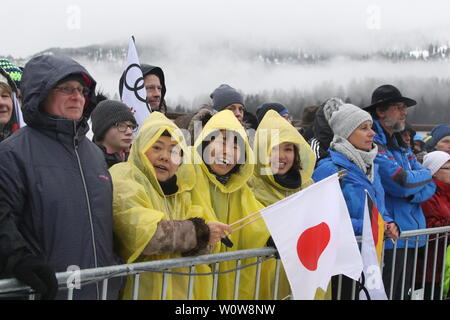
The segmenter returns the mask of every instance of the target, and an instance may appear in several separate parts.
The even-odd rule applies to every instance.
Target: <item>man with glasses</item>
[[[436,187],[429,170],[423,167],[416,159],[413,153],[403,141],[400,133],[405,129],[407,112],[407,108],[416,105],[416,101],[403,96],[397,88],[391,85],[384,85],[377,88],[372,95],[372,104],[364,109],[370,113],[374,119],[373,130],[377,133],[373,140],[378,146],[378,154],[374,162],[377,164],[385,194],[386,209],[390,212],[401,231],[414,230],[426,228],[425,218],[420,203],[426,201],[434,194]],[[414,249],[416,245],[415,241],[398,240],[395,245],[390,241],[385,241],[383,278],[388,297],[392,296],[393,299],[406,299],[410,297],[412,288],[411,288],[414,263]],[[404,287],[402,285],[404,267],[405,271]],[[426,243],[421,241],[418,246],[422,246]],[[405,267],[404,263],[405,257],[407,260]],[[396,253],[394,266],[394,253]],[[391,293],[391,284],[393,289]]]
[[[120,262],[113,250],[112,219],[112,184],[110,175],[101,152],[96,145],[85,136],[89,128],[87,122],[95,103],[94,99],[95,81],[84,67],[68,57],[49,55],[33,57],[25,66],[21,84],[23,96],[23,116],[26,126],[0,144],[0,277],[14,277],[29,286],[43,298],[66,298],[68,283],[60,283],[61,292],[57,295],[58,284],[54,273],[115,265]],[[101,286],[97,283],[75,283],[73,299],[100,299]],[[111,279],[108,283],[108,298],[117,298],[121,280]]]
[[[132,143],[133,134],[137,129],[137,122],[132,112],[124,103],[113,100],[104,100],[97,105],[91,115],[92,125],[92,129],[94,134],[93,141],[99,146],[103,153],[109,169],[113,165],[127,160],[129,154],[129,150]]]

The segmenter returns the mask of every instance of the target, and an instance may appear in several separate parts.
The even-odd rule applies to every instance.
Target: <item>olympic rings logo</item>
[[[136,79],[133,85],[128,84],[128,77],[129,71],[130,73],[133,68],[138,68],[138,69],[141,75],[142,73],[140,65],[136,64],[130,64],[125,71],[124,80],[124,84],[125,88],[131,92],[133,92],[137,100],[145,103],[147,107],[147,109],[151,112],[147,102],[147,97],[145,89],[144,91],[145,86],[143,77],[141,76]],[[145,95],[143,98],[140,94],[142,91]]]

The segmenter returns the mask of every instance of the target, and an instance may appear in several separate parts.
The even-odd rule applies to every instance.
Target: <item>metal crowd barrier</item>
[[[385,281],[385,289],[388,300],[393,300],[395,292],[394,287],[394,275],[397,265],[396,261],[401,250],[404,256],[400,262],[402,270],[401,281],[401,288],[398,300],[403,300],[407,297],[412,300],[423,300],[425,287],[429,287],[431,296],[428,300],[435,300],[435,290],[438,265],[438,248],[442,246],[442,262],[440,266],[440,279],[438,296],[438,300],[448,299],[443,294],[444,288],[446,257],[448,242],[448,238],[450,231],[450,226],[433,228],[417,230],[405,231],[401,233],[401,237],[397,240],[385,239],[383,244],[383,248],[381,260],[384,261],[385,245],[387,241],[392,241],[393,245],[393,257],[391,265],[390,263],[391,271],[388,281]],[[406,278],[407,261],[410,254],[413,254],[412,269],[412,274],[410,280]],[[356,281],[352,281],[351,300],[359,299],[356,290],[357,285]],[[342,292],[342,276],[339,275],[337,295],[336,299],[340,301]],[[427,270],[428,260],[428,251],[433,250],[432,260],[431,264],[432,270]],[[403,250],[397,246],[399,241],[405,242],[403,247],[408,248],[410,243],[414,243],[413,247],[407,250]],[[407,280],[411,282],[411,292],[406,292],[405,287]],[[426,276],[430,271],[432,279],[431,283],[426,283]],[[417,279],[416,275],[419,270],[423,273],[421,279]],[[386,264],[382,262],[381,269],[382,275]],[[361,242],[361,237],[357,237],[358,242]]]
[[[275,259],[276,248],[260,248],[215,254],[211,254],[193,257],[188,257],[129,264],[57,273],[57,278],[59,285],[59,290],[67,290],[67,299],[72,300],[75,288],[71,285],[75,272],[81,282],[81,286],[92,283],[101,284],[101,291],[100,298],[106,301],[108,290],[108,281],[112,278],[134,275],[133,299],[138,300],[138,294],[140,274],[147,272],[153,272],[164,273],[163,282],[161,290],[161,297],[163,301],[166,297],[167,282],[165,280],[168,274],[172,273],[169,269],[184,267],[190,267],[190,273],[186,274],[189,279],[188,289],[186,293],[186,300],[192,299],[193,293],[193,280],[195,276],[201,276],[207,274],[196,274],[194,269],[196,265],[208,264],[215,267],[209,275],[213,276],[213,287],[212,298],[217,300],[217,288],[220,263],[226,261],[236,261],[236,268],[229,271],[235,273],[235,284],[234,299],[238,300],[238,292],[240,276],[240,270],[247,267],[257,266],[255,285],[255,299],[258,300],[258,290],[260,286],[261,263],[269,259]],[[425,284],[425,271],[427,264],[428,251],[432,245],[434,249],[431,292],[434,292],[437,266],[438,243],[442,244],[445,249],[448,245],[447,240],[450,230],[450,226],[446,227],[409,231],[403,232],[400,239],[394,241],[394,256],[392,264],[392,273],[394,273],[397,248],[397,244],[399,240],[405,240],[407,245],[411,242],[415,243],[413,265],[412,288],[417,288],[416,275],[418,266],[419,248],[424,244],[421,250],[425,252],[421,255],[424,259],[422,282],[418,286],[423,288]],[[25,296],[31,300],[35,298],[34,294],[30,287],[24,285],[15,279],[0,280],[0,299],[4,298],[11,299],[20,295]],[[280,275],[281,261],[277,258],[274,279],[274,290],[273,299],[287,299],[291,297],[277,297]],[[445,270],[446,250],[443,250],[439,299],[443,299],[443,287]],[[402,298],[404,294],[405,274],[407,255],[407,251],[403,259]],[[334,299],[341,300],[341,287],[342,277],[339,275],[337,294]],[[392,285],[394,277],[391,277],[390,287],[385,287],[389,299],[393,299]],[[242,259],[256,258],[256,262],[248,265],[241,265]],[[356,282],[353,281],[351,299],[357,299]],[[418,238],[425,235],[424,241]],[[385,239],[385,243],[393,240]],[[357,237],[359,243],[362,237]]]

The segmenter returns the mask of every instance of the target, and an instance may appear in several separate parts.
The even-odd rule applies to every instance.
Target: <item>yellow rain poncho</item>
[[[197,182],[192,192],[193,203],[201,206],[210,208],[208,221],[218,221],[223,223],[230,224],[262,209],[263,205],[257,201],[247,184],[248,179],[252,176],[254,159],[246,134],[242,126],[231,111],[225,110],[213,116],[207,123],[194,144],[192,151],[196,166]],[[212,133],[223,129],[235,131],[245,142],[245,163],[240,165],[239,171],[233,174],[225,186],[217,180],[216,176],[209,171],[207,166],[202,159],[202,142]],[[265,247],[269,236],[268,232],[263,219],[259,220],[233,233],[230,238],[234,245],[231,249],[221,244],[216,247],[216,252],[223,252]],[[240,271],[239,299],[253,299],[256,280],[256,265]],[[235,273],[228,273],[219,275],[218,290],[218,299],[233,299],[235,277]],[[236,268],[236,262],[222,262],[220,266],[220,271],[230,270]],[[246,259],[242,261],[242,265],[254,263],[257,259]],[[264,292],[264,285],[262,281],[260,293]],[[273,260],[264,263],[273,263]],[[263,293],[260,299],[265,298]]]
[[[145,120],[133,145],[127,162],[117,164],[110,169],[113,181],[113,226],[117,250],[121,257],[127,263],[150,261],[180,257],[182,255],[141,255],[144,249],[152,238],[156,231],[158,222],[162,220],[182,220],[194,217],[204,218],[204,210],[200,207],[191,204],[191,191],[195,183],[195,170],[190,159],[190,154],[185,143],[183,135],[176,125],[159,112],[154,112]],[[166,129],[178,143],[184,152],[183,162],[176,172],[178,189],[176,193],[166,196],[163,192],[155,174],[153,167],[145,154]],[[161,299],[162,273],[144,273],[140,275],[139,292],[139,299]],[[180,275],[168,275],[167,299],[186,299],[188,292],[188,277]],[[208,276],[196,277],[194,284],[194,299],[210,299],[212,288],[212,278]],[[123,300],[132,298],[133,282],[133,277],[128,277],[122,296]],[[196,272],[210,272],[209,267],[205,265],[196,267]],[[177,272],[189,272],[188,268],[171,269]]]
[[[316,159],[314,152],[309,145],[297,130],[287,121],[274,110],[269,110],[259,125],[255,135],[254,147],[253,149],[257,159],[254,174],[248,183],[257,198],[264,206],[268,206],[285,198],[313,184],[312,175],[315,167]],[[276,182],[270,167],[270,157],[273,148],[285,142],[294,143],[298,148],[301,167],[300,174],[302,183],[301,186],[295,189],[290,189],[283,186]],[[286,297],[289,293],[290,289],[284,269],[282,269],[280,277],[280,284],[278,294],[280,298]],[[326,296],[320,288],[316,295],[316,299],[330,298],[331,294],[331,290],[327,290]],[[261,270],[267,273],[271,271]]]
[[[315,167],[316,159],[315,154],[309,145],[297,130],[287,121],[274,110],[269,110],[265,115],[256,132],[253,150],[257,159],[253,177],[249,180],[249,184],[256,197],[264,206],[268,206],[287,197],[288,196],[305,188],[313,183],[312,176]],[[300,174],[302,183],[300,187],[296,189],[290,189],[283,186],[276,182],[270,167],[269,161],[272,149],[285,142],[289,142],[295,144],[298,148],[301,166]]]

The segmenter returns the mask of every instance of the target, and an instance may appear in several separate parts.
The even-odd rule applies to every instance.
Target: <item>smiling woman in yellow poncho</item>
[[[287,121],[274,110],[269,110],[265,115],[258,127],[255,135],[254,146],[253,150],[257,159],[253,177],[249,180],[249,184],[256,197],[264,206],[268,206],[287,197],[288,196],[305,188],[313,183],[312,176],[314,169],[316,160],[314,152],[309,145],[297,130]],[[281,154],[282,145],[293,146],[299,160],[299,167],[295,169],[291,168],[286,173],[275,175],[273,171],[274,167],[271,163],[271,156],[274,163],[279,161],[272,158],[273,152],[280,151],[276,154]],[[282,171],[282,167],[276,166],[278,170]],[[294,179],[298,183],[292,183]]]
[[[253,153],[248,142],[246,134],[242,126],[231,111],[225,110],[214,115],[207,123],[192,147],[193,155],[196,166],[197,182],[192,192],[192,199],[194,203],[206,208],[210,207],[208,221],[219,221],[223,223],[230,224],[262,209],[263,205],[257,201],[247,184],[248,179],[253,175],[254,160]],[[259,220],[233,233],[229,238],[234,244],[232,248],[228,248],[222,244],[216,247],[216,252],[223,252],[265,247],[269,235],[263,219]],[[223,154],[216,153],[212,156],[207,149],[214,143],[208,144],[212,137],[216,137],[215,142],[222,141],[220,137],[226,134],[234,136],[234,145],[242,159],[238,167],[234,167],[230,172],[223,174],[213,171],[212,167],[221,167],[219,171],[236,162],[225,147],[227,152]],[[238,299],[253,299],[256,281],[256,266],[241,270],[239,292]],[[219,275],[218,294],[218,299],[233,299],[235,273],[228,273]],[[220,266],[220,272],[236,268],[236,262],[222,262]],[[242,265],[253,263],[257,259],[247,259],[242,261]],[[266,284],[261,282],[261,293],[264,292]],[[206,164],[205,159],[213,160],[214,164]],[[216,165],[220,162],[223,156],[223,164]],[[262,294],[259,298],[269,298]],[[273,260],[264,263],[273,263]]]
[[[249,181],[248,183],[256,197],[264,206],[268,206],[285,198],[313,184],[312,175],[315,167],[316,159],[314,152],[298,131],[283,117],[273,110],[269,110],[261,121],[255,134],[254,148],[253,149],[257,159],[253,177]],[[280,277],[278,296],[281,298],[285,297],[289,294],[290,288],[284,270],[282,269]],[[330,288],[326,293],[319,288],[315,299],[330,299]],[[272,270],[266,270],[267,266],[261,272],[269,275]],[[268,282],[270,286],[273,282]]]
[[[117,164],[110,169],[113,180],[113,224],[117,250],[126,263],[140,262],[165,259],[197,254],[207,253],[213,243],[221,238],[211,241],[212,225],[204,223],[204,211],[202,207],[191,204],[191,191],[195,183],[195,171],[182,133],[172,122],[159,112],[154,112],[145,120],[133,145],[127,162]],[[139,285],[139,299],[160,299],[162,288],[162,273],[142,273]],[[168,275],[166,299],[186,299],[188,292],[188,277],[180,275]],[[210,299],[212,290],[212,278],[208,276],[200,276],[194,282],[194,299]],[[122,296],[123,300],[132,298],[133,277],[128,277]],[[209,266],[198,266],[195,272],[209,272]],[[189,272],[188,268],[171,269],[177,272]],[[180,155],[183,159],[180,165]]]

